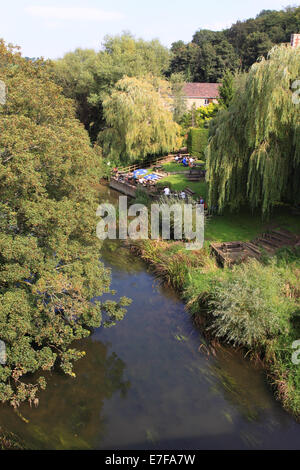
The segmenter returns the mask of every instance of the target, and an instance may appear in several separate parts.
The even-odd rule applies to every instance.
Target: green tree
[[[182,73],[171,74],[170,81],[171,86],[173,101],[173,117],[175,122],[179,123],[187,108],[183,89],[184,85],[184,77]]]
[[[249,67],[261,56],[265,57],[274,44],[288,43],[292,33],[300,32],[300,7],[288,7],[280,11],[264,10],[255,18],[251,18],[244,21],[238,21],[229,28],[222,31],[199,30],[195,32],[191,43],[186,44],[180,40],[172,44],[171,51],[172,57],[168,75],[178,72],[184,72],[187,81],[204,81],[215,82],[221,79],[226,69],[233,71],[238,68],[248,72]]]
[[[64,55],[63,59],[58,60],[54,63],[53,72],[55,81],[61,86],[66,97],[74,99],[76,103],[77,116],[89,132],[94,141],[103,123],[101,101],[91,104],[89,101],[90,94],[98,92],[97,73],[99,66],[99,55],[93,49],[78,49],[73,52],[68,53]]]
[[[193,42],[186,44],[182,41],[178,41],[173,43],[171,47],[171,60],[169,70],[167,74],[168,76],[172,74],[179,73],[183,74],[186,82],[190,82],[194,81],[194,69],[196,65],[199,52],[199,46]]]
[[[181,117],[180,122],[179,122],[185,132],[191,127],[201,128],[205,127],[208,128],[211,120],[216,116],[220,108],[219,104],[211,103],[208,105],[197,108],[196,109],[195,105]]]
[[[186,81],[213,82],[217,82],[223,75],[226,69],[233,71],[239,67],[240,61],[234,50],[233,46],[227,41],[223,34],[206,30],[201,30],[195,33],[192,43],[184,44],[181,40],[173,44],[171,50],[172,54],[172,58],[170,66],[169,73],[176,73],[180,72],[184,74]]]
[[[54,74],[58,83],[63,87],[64,93],[67,97],[75,98],[77,104],[78,118],[83,122],[93,141],[95,141],[100,129],[104,128],[105,124],[103,116],[102,102],[107,93],[111,91],[117,82],[125,76],[134,77],[142,77],[149,74],[162,77],[169,67],[170,54],[167,48],[161,45],[158,40],[147,41],[136,39],[129,33],[126,32],[119,36],[106,36],[100,52],[79,49],[66,55],[55,63]]]
[[[222,84],[220,88],[219,87],[220,101],[219,99],[220,104],[227,108],[232,100],[234,93],[234,79],[235,77],[233,73],[227,70],[224,75],[222,80]]]
[[[209,43],[213,44],[214,45],[218,44],[219,42],[225,39],[224,33],[219,31],[213,31],[205,29],[199,29],[193,36],[192,42],[196,44],[200,47],[203,47],[204,44]]]
[[[194,69],[194,81],[203,82],[218,82],[222,77],[225,71],[226,70],[235,71],[240,66],[240,61],[232,45],[225,39],[221,39],[212,43],[204,42],[199,51],[197,58],[197,63]]]
[[[87,133],[76,118],[73,102],[61,95],[61,89],[49,77],[48,63],[27,61],[0,41],[0,79],[4,81],[8,90],[7,102],[0,107],[0,339],[6,343],[7,363],[0,366],[0,401],[9,403],[16,407],[24,400],[37,403],[36,393],[46,385],[41,371],[50,370],[56,365],[72,377],[72,362],[84,355],[70,344],[90,334],[90,328],[105,324],[110,325],[123,318],[126,299],[121,299],[120,303],[91,302],[92,298],[110,291],[110,273],[99,260],[100,241],[95,236],[95,213],[98,202],[94,187],[101,175],[101,162],[91,146]],[[37,371],[41,372],[38,380],[33,383],[26,376]]]
[[[180,128],[173,120],[171,109],[172,102],[167,98],[170,93],[167,82],[155,79],[142,79],[125,77],[117,83],[113,91],[103,102],[104,115],[108,126],[99,136],[99,143],[103,145],[104,156],[115,161],[120,159],[124,161],[141,159],[150,154],[156,154],[170,151],[176,149],[179,144],[178,137]]]
[[[243,59],[243,63],[244,67],[249,67],[261,57],[266,57],[268,53],[272,48],[273,44],[269,37],[266,33],[262,32],[253,32],[246,37],[245,40],[242,51]]]
[[[300,110],[295,91],[291,86],[300,76],[300,48],[293,48],[277,45],[271,52],[268,60],[264,59],[253,65],[249,73],[241,78],[229,108],[219,112],[213,125],[213,136],[208,147],[208,159],[207,163],[209,183],[209,194],[210,204],[214,206],[218,204],[221,211],[226,205],[235,209],[246,203],[253,208],[260,207],[263,214],[267,214],[275,204],[281,201],[296,203],[300,203],[300,136],[299,132]]]

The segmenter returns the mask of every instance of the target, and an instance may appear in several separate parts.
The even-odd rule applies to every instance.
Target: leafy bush
[[[220,105],[214,103],[210,103],[209,105],[202,106],[198,108],[195,107],[195,105],[181,117],[180,122],[181,127],[184,134],[192,127],[199,128],[208,128],[210,122],[217,114],[220,108]]]
[[[133,204],[142,204],[148,206],[148,205],[151,201],[151,199],[146,191],[142,188],[138,187],[136,190],[136,196],[133,202]]]
[[[187,142],[188,150],[188,151],[191,155],[199,158],[200,159],[204,159],[205,157],[205,149],[208,143],[208,140],[209,130],[205,128],[195,129],[197,128],[192,128],[189,130]]]
[[[288,332],[290,315],[295,307],[294,302],[285,295],[287,286],[282,270],[276,266],[274,260],[265,266],[254,259],[248,263],[235,267],[231,277],[216,285],[212,294],[212,300],[208,303],[214,318],[211,328],[216,336],[237,346],[244,346],[255,349],[266,344],[267,340],[280,333]]]

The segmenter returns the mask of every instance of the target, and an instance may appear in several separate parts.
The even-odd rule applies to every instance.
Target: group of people
[[[119,182],[123,183],[127,183],[136,186],[140,184],[145,187],[147,187],[152,190],[155,185],[156,180],[146,179],[142,176],[140,176],[136,177],[133,172],[128,172],[130,173],[124,174],[119,172],[118,168],[114,168],[113,170],[114,172],[114,176]]]
[[[179,193],[176,193],[173,195],[178,196],[182,199],[186,199],[186,194],[183,190]],[[169,187],[165,187],[163,191],[164,195],[166,196],[170,196],[172,195]]]
[[[187,156],[181,157],[180,155],[176,155],[174,159],[176,163],[181,163],[186,167],[192,167],[195,161],[196,160],[192,157],[190,157],[188,158]]]
[[[174,193],[175,196],[177,196],[182,199],[186,199],[188,197],[183,189],[182,191],[178,193]],[[198,201],[198,204],[203,204],[205,211],[207,208],[207,204],[205,200],[201,195]],[[171,191],[169,187],[165,187],[163,190],[163,194],[166,196],[172,196]]]

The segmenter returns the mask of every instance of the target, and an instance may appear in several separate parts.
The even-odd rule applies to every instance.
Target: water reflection
[[[125,398],[130,387],[130,381],[124,379],[125,363],[112,351],[109,343],[103,343],[90,338],[81,341],[78,349],[86,351],[87,355],[75,365],[76,378],[74,379],[56,372],[47,376],[48,387],[40,396],[40,403],[38,408],[31,408],[27,405],[23,405],[20,409],[20,413],[23,419],[5,406],[1,411],[1,423],[7,428],[21,436],[30,448],[45,449],[86,449],[95,447],[104,437],[106,430],[106,418],[102,410],[104,401],[111,399],[113,395],[117,393],[119,401]]]

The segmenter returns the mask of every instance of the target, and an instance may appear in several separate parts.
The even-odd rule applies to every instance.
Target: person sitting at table
[[[181,191],[180,195],[181,199],[185,199],[186,197],[186,193],[183,191]]]
[[[188,166],[188,162],[185,156],[184,159],[182,161],[183,164],[186,168]]]
[[[174,159],[176,163],[177,162],[179,161],[179,155],[176,155]]]
[[[165,187],[163,191],[164,191],[164,195],[166,196],[170,196],[170,191],[169,187]]]
[[[201,196],[200,195],[199,204],[205,204],[204,198]]]

